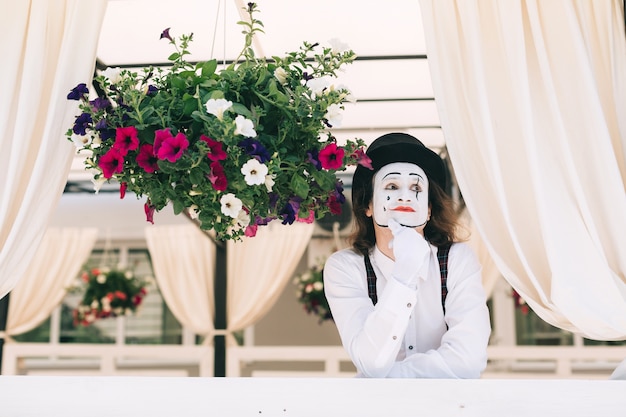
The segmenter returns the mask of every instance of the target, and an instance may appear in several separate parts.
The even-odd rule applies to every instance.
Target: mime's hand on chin
[[[395,263],[392,273],[393,278],[405,285],[412,287],[416,286],[418,278],[426,271],[430,253],[430,246],[423,236],[413,228],[400,225],[395,219],[389,219],[388,226],[394,237],[388,245],[393,251]]]

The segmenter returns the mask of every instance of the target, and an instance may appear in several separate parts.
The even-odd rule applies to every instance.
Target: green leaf
[[[189,178],[192,184],[201,184],[204,180],[204,174],[202,170],[198,168],[194,168],[196,169],[192,169],[189,175]]]
[[[168,60],[173,61],[177,60],[180,56],[180,54],[176,52],[174,53],[172,53],[168,58]]]
[[[336,177],[334,174],[327,171],[313,171],[312,175],[321,188],[326,190],[330,190],[334,188],[336,181]]]
[[[185,208],[184,204],[179,200],[174,200],[173,203],[173,209],[175,214],[177,215],[181,213]]]
[[[213,59],[214,60],[207,61],[202,65],[201,74],[204,77],[209,77],[214,74],[217,68],[217,60]]]
[[[232,110],[236,113],[244,116],[248,118],[252,118],[252,114],[250,111],[247,107],[239,103],[233,103]]]
[[[291,187],[293,192],[298,196],[302,198],[307,198],[310,188],[306,180],[300,175],[296,172],[292,177],[291,182]]]

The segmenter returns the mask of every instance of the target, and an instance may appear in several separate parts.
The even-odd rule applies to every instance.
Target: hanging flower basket
[[[305,311],[309,314],[317,316],[320,324],[328,320],[332,320],[332,315],[324,292],[323,273],[324,262],[320,262],[305,272],[295,277],[294,282],[297,288],[296,296],[298,300],[303,306]]]
[[[244,28],[245,44],[238,61],[219,71],[216,59],[194,64],[186,61],[193,36],[172,37],[167,28],[160,36],[176,49],[169,57],[169,68],[145,68],[139,71],[109,68],[93,79],[97,97],[90,96],[86,84],[80,84],[69,93],[68,99],[79,101],[80,112],[67,135],[87,157],[84,166],[93,173],[96,184],[112,180],[119,181],[121,198],[128,190],[145,199],[147,221],[153,222],[154,213],[171,203],[176,214],[183,212],[199,220],[202,229],[215,231],[218,239],[240,239],[243,235],[254,236],[258,227],[276,220],[288,225],[298,220],[312,221],[329,212],[339,213],[345,198],[336,173],[358,163],[369,166],[362,139],[355,139],[339,145],[329,129],[339,126],[345,103],[353,101],[349,90],[337,83],[336,72],[356,58],[354,52],[337,42],[328,47],[304,42],[299,51],[267,60],[255,57],[251,46],[254,35],[262,30],[262,23],[254,18],[256,4],[248,3],[249,22],[239,22]]]
[[[79,285],[69,289],[74,292],[82,292],[83,296],[77,308],[73,310],[74,324],[79,325],[89,325],[99,319],[128,315],[136,312],[147,293],[146,287],[147,281],[137,278],[132,271],[103,268],[93,268],[82,272],[80,276]]]

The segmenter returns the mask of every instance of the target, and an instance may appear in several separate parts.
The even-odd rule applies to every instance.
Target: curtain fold
[[[67,289],[77,277],[81,268],[90,255],[98,235],[98,228],[48,228],[36,253],[25,272],[11,292],[6,333],[11,336],[17,335],[33,329],[50,316],[51,312],[62,300],[67,293]]]
[[[3,31],[3,40],[0,44],[0,55],[4,59],[0,70],[0,187],[0,298],[10,291],[24,274],[42,239],[49,219],[63,191],[75,147],[63,136],[73,120],[78,105],[66,99],[68,92],[80,82],[88,82],[92,77],[100,28],[106,8],[107,0],[28,0],[22,1],[0,0],[0,25]]]
[[[541,318],[553,325],[594,339],[611,340],[626,337],[626,137],[626,42],[621,1],[461,0],[420,0],[433,87],[447,146],[467,207],[498,269]]]
[[[214,292],[215,248],[213,243],[196,225],[190,225],[150,226],[145,229],[147,243],[151,258],[156,281],[162,296],[170,309],[179,322],[196,333],[205,336],[214,333]]]
[[[239,242],[228,242],[227,255],[228,287],[227,295],[228,327],[231,332],[243,329],[257,322],[270,310],[290,280],[308,245],[312,236],[314,228],[314,224],[297,223],[287,226],[275,222],[259,228],[256,236]]]

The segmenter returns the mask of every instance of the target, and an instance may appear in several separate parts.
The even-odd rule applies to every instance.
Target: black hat
[[[366,153],[372,161],[373,171],[358,164],[353,177],[352,188],[357,189],[364,186],[380,168],[391,163],[400,162],[406,162],[415,164],[422,168],[427,175],[430,181],[434,181],[444,190],[446,190],[447,181],[446,168],[444,162],[438,154],[428,148],[420,141],[416,138],[408,134],[402,133],[388,133],[374,140],[369,146]]]

